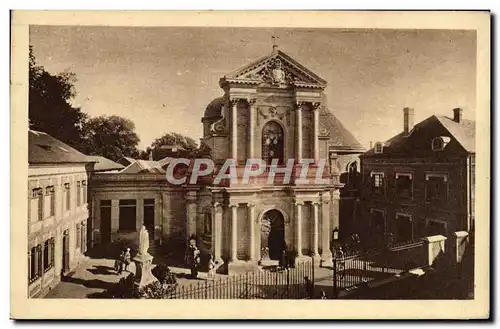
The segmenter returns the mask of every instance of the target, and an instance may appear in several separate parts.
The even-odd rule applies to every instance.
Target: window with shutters
[[[396,239],[399,241],[409,241],[413,240],[414,236],[413,223],[412,216],[407,214],[402,214],[398,213],[397,215],[396,213]]]
[[[55,190],[54,186],[47,186],[45,190],[45,196],[46,208],[47,210],[45,214],[48,218],[55,215]]]
[[[28,275],[29,283],[31,283],[38,279],[41,276],[42,272],[42,252],[41,245],[38,245],[31,248],[29,254],[29,273]]]
[[[385,193],[385,174],[382,172],[371,172],[371,186],[373,194],[380,195],[384,195]]]
[[[36,188],[31,191],[30,200],[30,221],[33,222],[43,220],[43,196],[42,189],[40,188]]]
[[[403,198],[412,198],[413,196],[413,177],[412,173],[396,173],[395,176],[396,193],[398,197]]]
[[[65,183],[64,186],[65,205],[65,210],[70,210],[71,204],[70,185],[69,183]]]
[[[448,188],[447,183],[448,179],[447,174],[436,174],[426,174],[425,179],[425,190],[426,202],[430,203],[434,203],[441,204],[446,203],[447,199],[447,194]]]
[[[44,242],[43,251],[43,271],[44,273],[51,269],[54,265],[54,238],[50,238]]]
[[[81,204],[81,183],[82,182],[78,181],[76,183],[77,194],[77,198],[76,203],[77,201],[77,206],[78,208]]]

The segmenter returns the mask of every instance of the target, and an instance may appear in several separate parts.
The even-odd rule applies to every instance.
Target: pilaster
[[[111,201],[111,233],[117,233],[119,228],[119,201],[118,199],[114,199],[112,200]]]
[[[233,261],[231,262],[237,261],[237,212],[238,204],[230,204],[229,206],[231,210],[231,242],[230,261]]]

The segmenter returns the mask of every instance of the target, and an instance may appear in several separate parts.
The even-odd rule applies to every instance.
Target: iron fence
[[[422,241],[404,241],[406,242],[393,243],[385,248],[354,252],[351,248],[349,253],[343,251],[342,246],[335,249],[333,260],[333,284],[334,296],[337,296],[341,290],[346,290],[379,279],[403,272],[419,265],[420,260],[419,256],[422,255]],[[408,253],[404,254],[402,253],[415,251],[414,255]]]
[[[201,281],[196,284],[178,286],[170,295],[170,299],[304,299],[312,296],[314,289],[314,269],[313,262],[304,262],[298,264],[293,268],[280,268],[276,266],[266,270],[245,273],[240,275]],[[306,276],[309,280],[305,280]]]

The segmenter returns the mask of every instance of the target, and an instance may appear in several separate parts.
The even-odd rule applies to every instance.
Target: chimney
[[[153,161],[153,153],[154,152],[150,151],[149,156],[149,161]]]
[[[370,141],[370,149],[374,148],[373,147],[373,143],[374,142]]]
[[[405,107],[403,110],[404,116],[404,120],[403,118],[404,124],[404,135],[407,136],[412,129],[414,125],[414,109],[412,108]]]
[[[459,108],[454,108],[453,111],[454,115],[453,116],[453,120],[458,123],[461,123],[462,121],[462,117],[463,109]]]

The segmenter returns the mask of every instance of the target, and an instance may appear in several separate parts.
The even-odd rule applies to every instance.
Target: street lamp
[[[335,229],[333,231],[333,240],[336,241],[339,239],[339,230],[336,226]]]

